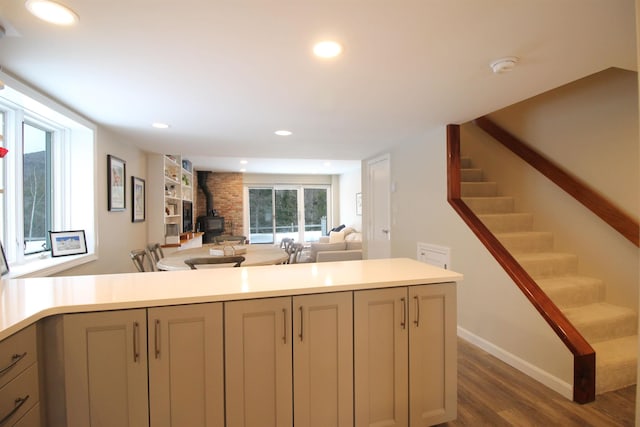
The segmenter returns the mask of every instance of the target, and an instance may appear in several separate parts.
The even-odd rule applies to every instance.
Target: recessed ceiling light
[[[157,122],[152,124],[152,127],[159,129],[166,129],[170,127],[168,124],[164,123]]]
[[[240,164],[246,165],[247,163],[248,165],[248,161],[243,159],[244,160],[240,160]]]
[[[281,136],[288,136],[292,135],[292,132],[287,130],[279,130],[275,131],[275,134]]]
[[[331,162],[327,161],[325,162],[324,163],[324,167],[331,167]]]
[[[79,19],[77,14],[68,7],[54,1],[48,0],[26,0],[25,7],[34,15],[40,19],[53,24],[66,26],[75,24]]]
[[[333,41],[324,41],[318,43],[314,45],[313,51],[316,56],[323,58],[333,58],[341,54],[342,50],[342,46],[338,43]]]
[[[246,168],[242,168],[238,171],[242,172],[246,172]]]

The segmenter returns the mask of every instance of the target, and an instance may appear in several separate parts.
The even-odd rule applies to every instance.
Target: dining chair
[[[150,259],[153,263],[156,270],[157,270],[157,262],[164,257],[163,251],[161,245],[158,243],[151,243],[153,244],[148,244],[147,248],[151,256]]]
[[[301,243],[291,243],[288,247],[287,252],[289,256],[288,263],[290,264],[294,264],[298,262],[300,255],[304,248],[304,245]]]
[[[129,254],[132,261],[139,272],[147,272],[156,271],[152,257],[148,249],[139,249],[137,250],[132,250]],[[145,260],[148,265],[148,268],[145,268]]]
[[[294,239],[292,238],[282,238],[281,242],[280,243],[280,247],[284,249],[288,252],[289,250],[289,246],[294,243]]]
[[[241,256],[218,256],[214,257],[199,257],[186,259],[184,262],[193,270],[195,270],[197,265],[212,265],[233,264],[233,267],[239,267],[245,261],[245,257]]]
[[[224,242],[232,242],[241,244],[245,244],[246,240],[246,236],[234,235],[222,235],[218,236],[214,236],[213,240],[215,244],[220,244]]]

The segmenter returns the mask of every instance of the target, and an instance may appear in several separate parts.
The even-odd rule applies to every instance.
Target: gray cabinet
[[[286,426],[307,427],[345,427],[353,425],[353,349],[352,292],[335,293],[231,302],[225,304],[225,333],[227,401],[227,426]]]
[[[64,315],[49,319],[47,325],[49,340],[47,346],[49,357],[50,372],[45,383],[50,399],[47,414],[50,426],[167,426],[224,427],[222,303],[210,303],[167,307]]]
[[[225,303],[225,353],[226,375],[226,405],[227,427],[279,427],[292,426],[292,364],[291,297],[274,298],[240,301]]]
[[[454,284],[430,285],[354,292],[355,423],[356,427],[369,426],[405,426],[418,427],[434,425],[455,419],[457,394],[456,379],[457,372],[456,327],[456,297]]]
[[[148,313],[149,383],[150,420],[151,427],[178,427],[183,426],[224,427],[224,387],[223,356],[222,302],[192,305],[149,308]]]
[[[39,390],[36,336],[36,326],[33,325],[0,342],[0,425],[17,425],[31,427],[40,426],[39,395]]]

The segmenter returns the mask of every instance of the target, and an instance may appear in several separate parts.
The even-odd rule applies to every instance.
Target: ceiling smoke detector
[[[518,62],[519,58],[511,56],[513,57],[508,57],[502,58],[492,62],[490,66],[493,72],[497,74],[501,73],[505,73],[511,71],[515,67]]]

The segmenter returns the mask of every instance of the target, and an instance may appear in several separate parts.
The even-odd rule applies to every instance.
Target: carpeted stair
[[[637,336],[637,313],[628,308],[605,303],[605,285],[600,279],[581,276],[579,272],[579,261],[577,255],[554,251],[553,233],[533,230],[533,214],[514,212],[514,198],[498,194],[497,183],[484,181],[482,170],[472,166],[470,158],[463,158],[461,164],[461,193],[464,201],[510,252],[549,297],[563,312],[596,351],[596,395],[635,384],[636,378],[638,341]]]

